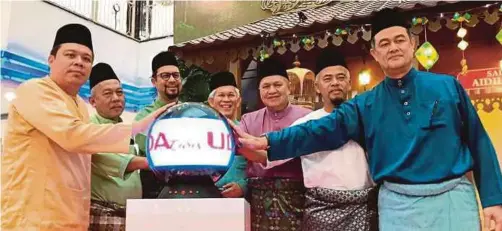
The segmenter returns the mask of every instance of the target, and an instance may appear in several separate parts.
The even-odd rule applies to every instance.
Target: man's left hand
[[[235,198],[242,197],[243,195],[243,191],[239,185],[237,183],[233,182],[223,186],[223,190],[221,193],[224,197],[229,198]]]
[[[502,231],[502,205],[495,205],[497,206],[493,206],[485,208],[484,208],[483,212],[484,212],[484,224],[486,229],[490,231]],[[492,224],[493,220],[495,223],[494,227]]]

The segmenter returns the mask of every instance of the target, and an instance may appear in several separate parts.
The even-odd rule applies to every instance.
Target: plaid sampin
[[[125,231],[125,220],[126,222],[125,213],[125,207],[114,203],[105,202],[93,200],[91,201],[90,216],[90,220],[89,231]]]

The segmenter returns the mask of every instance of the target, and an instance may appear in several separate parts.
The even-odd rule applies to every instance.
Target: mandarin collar
[[[284,109],[281,111],[274,111],[266,107],[266,111],[268,115],[272,118],[278,120],[276,119],[281,119],[286,115],[292,110],[292,106],[289,102],[288,105],[285,109]]]
[[[397,79],[391,78],[387,76],[385,78],[385,83],[392,86],[397,87],[401,87],[406,86],[412,82],[418,72],[413,66],[408,73],[401,78]]]
[[[161,100],[160,97],[158,97],[154,100],[154,103],[153,104],[155,108],[159,108],[167,104],[167,103]],[[182,103],[179,99],[179,97],[176,102],[176,104],[178,104]]]
[[[123,122],[122,118],[119,116],[118,118],[114,119],[112,119],[106,118],[102,116],[98,113],[96,113],[95,116],[97,120],[98,120],[100,124],[115,124]]]

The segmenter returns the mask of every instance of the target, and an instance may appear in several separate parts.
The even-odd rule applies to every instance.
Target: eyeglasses
[[[157,74],[157,77],[159,77],[163,80],[165,81],[169,80],[171,76],[176,80],[180,78],[180,73],[178,72],[174,72],[170,73],[168,72],[165,72]]]

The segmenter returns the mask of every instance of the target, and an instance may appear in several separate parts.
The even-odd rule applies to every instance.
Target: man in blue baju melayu
[[[296,157],[320,151],[338,148],[350,140],[354,140],[368,151],[370,171],[374,181],[381,184],[378,201],[379,219],[380,230],[433,231],[458,230],[475,231],[481,228],[474,186],[465,177],[466,173],[472,170],[478,187],[486,225],[491,221],[496,223],[495,231],[502,231],[502,176],[494,148],[466,92],[457,80],[451,76],[419,71],[412,67],[413,55],[416,41],[412,38],[403,15],[395,10],[386,9],[376,13],[372,22],[372,55],[380,65],[386,75],[385,79],[371,90],[352,99],[341,105],[328,116],[279,131],[270,132],[260,137],[254,137],[235,128],[241,144],[241,152],[261,154],[253,150],[268,150],[267,154],[269,161],[279,160]]]

